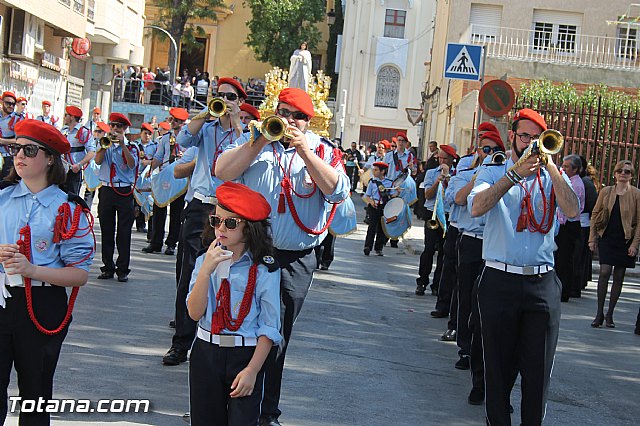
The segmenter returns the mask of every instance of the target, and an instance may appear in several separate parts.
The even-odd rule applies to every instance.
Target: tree
[[[190,20],[197,19],[210,19],[215,21],[217,16],[216,8],[225,6],[223,0],[156,0],[156,4],[159,10],[159,16],[157,25],[167,30],[176,41],[178,48],[184,44],[185,48],[188,49],[195,45],[195,36],[205,34],[202,27],[189,23]],[[177,54],[172,45],[170,45],[169,58],[169,64],[174,64]],[[179,70],[172,70],[174,76],[179,76]]]
[[[323,20],[325,16],[326,0],[244,0],[244,5],[250,7],[252,11],[252,19],[248,22],[249,34],[245,44],[253,50],[258,60],[283,68],[288,69],[292,52],[299,48],[301,41],[307,41],[309,50],[316,47],[320,40],[320,33],[315,24]]]

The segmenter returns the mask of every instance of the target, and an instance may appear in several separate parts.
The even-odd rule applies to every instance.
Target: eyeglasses
[[[516,136],[518,136],[521,142],[525,143],[529,143],[532,139],[539,139],[540,135],[541,134],[537,134],[531,135],[527,133],[522,133],[520,134],[516,133]]]
[[[628,169],[619,169],[621,170],[616,170],[616,173],[624,174],[627,175],[631,175],[632,173],[632,171]]]
[[[185,120],[180,120],[173,117],[169,117],[167,120],[168,122],[172,122],[177,124],[181,124],[185,122]]]
[[[291,116],[295,119],[298,120],[308,120],[308,115],[300,111],[291,111],[287,109],[283,108],[280,108],[276,110],[277,114],[285,118],[287,118]]]
[[[224,219],[217,215],[209,215],[209,221],[210,225],[214,228],[219,228],[224,221],[224,223],[226,228],[230,230],[236,229],[240,222],[244,222],[244,219],[229,217]]]
[[[502,148],[498,146],[493,147],[487,146],[483,146],[485,147],[481,147],[482,152],[486,154],[494,153],[499,151],[503,151],[503,149]]]
[[[115,122],[111,122],[110,121],[109,126],[119,129],[127,127],[125,123]]]
[[[394,144],[390,146],[393,148],[396,148],[397,146],[398,145]]]
[[[3,101],[4,104],[8,106],[11,106],[12,107],[16,105],[16,102],[13,102]]]
[[[45,148],[35,144],[27,144],[23,145],[17,144],[10,144],[6,146],[11,156],[17,156],[22,149],[26,157],[33,158],[37,156],[39,150],[41,149],[46,151]]]
[[[225,98],[230,101],[234,101],[238,99],[238,95],[236,93],[230,92],[218,92],[216,96],[221,98]]]

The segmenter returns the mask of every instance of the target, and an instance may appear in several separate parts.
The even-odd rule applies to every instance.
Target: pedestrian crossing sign
[[[453,43],[447,43],[445,66],[445,78],[468,80],[478,81],[480,78],[480,70],[482,55],[482,46]]]

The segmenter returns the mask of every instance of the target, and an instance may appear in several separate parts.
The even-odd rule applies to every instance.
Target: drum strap
[[[401,160],[400,160],[396,151],[393,152],[393,157],[396,169],[398,172],[402,170],[403,169]]]

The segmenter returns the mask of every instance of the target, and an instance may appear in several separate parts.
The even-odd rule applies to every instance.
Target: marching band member
[[[274,256],[281,267],[282,327],[283,340],[276,354],[272,353],[266,363],[265,392],[261,413],[261,425],[279,426],[278,418],[281,412],[278,408],[285,354],[295,320],[299,314],[312,281],[316,261],[312,248],[321,242],[328,229],[327,217],[333,208],[330,203],[338,203],[348,198],[350,184],[341,162],[341,151],[332,143],[308,130],[314,111],[312,100],[305,91],[295,88],[286,88],[279,93],[276,115],[288,123],[286,130],[289,136],[280,141],[271,142],[261,135],[256,137],[254,143],[243,143],[250,140],[251,134],[247,133],[228,147],[217,163],[216,175],[226,181],[236,179],[265,196],[272,209],[271,220],[275,251]]]
[[[170,109],[170,122],[172,130],[161,137],[158,143],[152,162],[152,170],[159,167],[163,168],[176,161],[182,154],[183,150],[177,142],[177,138],[189,115],[185,109],[175,107]],[[141,250],[146,253],[161,252],[163,243],[167,213],[167,207],[161,207],[154,203],[153,214],[151,218],[152,228],[152,235],[150,243]],[[166,246],[165,255],[174,255],[179,236],[181,216],[184,208],[184,194],[170,203],[170,211],[169,232],[165,242]]]
[[[101,109],[98,107],[94,107],[91,120],[87,122],[87,127],[89,127],[92,132],[98,127],[98,123],[103,121],[101,117]]]
[[[16,102],[16,96],[13,92],[5,91],[2,95],[2,107],[0,111],[0,153],[3,158],[3,164],[2,171],[0,174],[0,180],[7,176],[13,166],[13,158],[10,154],[5,145],[12,143],[15,136],[14,127],[16,119],[14,113]]]
[[[522,392],[521,423],[526,424],[541,424],[545,413],[547,395],[559,330],[561,284],[554,271],[554,240],[556,203],[568,217],[576,216],[579,211],[579,203],[566,175],[561,175],[549,154],[545,166],[537,152],[525,159],[523,155],[532,140],[537,139],[547,125],[543,117],[532,109],[521,109],[515,116],[509,135],[512,148],[511,155],[503,165],[481,168],[468,199],[469,207],[474,218],[485,214],[485,228],[483,244],[483,257],[485,264],[478,286],[478,304],[482,325],[481,329],[484,352],[486,407],[488,424],[510,424],[510,394],[518,372],[522,377]]]
[[[55,116],[51,114],[51,107],[52,105],[50,101],[44,100],[42,103],[42,115],[37,116],[37,120],[50,124],[58,128],[60,124],[59,117]]]
[[[249,122],[253,120],[260,121],[261,118],[260,113],[257,109],[250,104],[245,102],[240,105],[240,110],[239,115],[241,123],[246,127],[249,123]],[[246,129],[245,127],[245,131],[249,131]]]
[[[94,158],[96,149],[95,142],[91,130],[80,123],[82,116],[82,110],[75,106],[66,106],[63,122],[64,126],[61,131],[67,138],[70,144],[71,148],[70,152],[65,156],[66,161],[71,165],[67,175],[67,179],[63,187],[67,192],[79,194],[82,183],[82,169]]]
[[[385,154],[385,163],[389,164],[389,169],[387,177],[392,180],[393,180],[406,169],[409,169],[410,173],[415,171],[416,167],[416,159],[412,152],[407,149],[407,144],[408,140],[406,134],[403,132],[398,132],[395,137],[396,141],[396,147],[394,150],[390,151]]]
[[[187,300],[189,316],[198,323],[197,337],[194,341],[189,364],[190,419],[193,426],[214,424],[235,425],[258,425],[264,378],[264,363],[274,344],[280,343],[280,275],[278,266],[274,260],[272,241],[268,231],[271,207],[262,195],[241,184],[226,182],[217,189],[218,205],[209,216],[209,223],[203,235],[208,250],[197,259],[191,280]],[[222,272],[222,262],[232,261],[228,273]]]
[[[0,421],[4,423],[7,413],[7,393],[12,365],[16,368],[20,398],[29,400],[52,399],[53,379],[63,341],[68,331],[73,303],[78,287],[86,284],[93,257],[94,243],[89,222],[84,214],[75,218],[74,209],[83,209],[80,198],[65,193],[58,187],[66,178],[61,156],[69,151],[70,145],[64,136],[53,126],[36,120],[23,120],[15,126],[17,138],[8,148],[15,158],[15,168],[8,178],[10,186],[0,191],[0,207],[3,211],[0,220]],[[21,411],[19,424],[45,425],[50,423],[49,412]],[[68,305],[65,287],[75,287]]]
[[[366,205],[368,212],[369,222],[365,240],[364,253],[368,257],[373,247],[378,256],[383,256],[382,251],[387,239],[385,235],[381,222],[383,215],[383,209],[391,195],[391,191],[380,191],[380,186],[384,186],[384,188],[392,188],[393,181],[385,177],[389,166],[386,162],[374,162],[371,168],[372,174],[371,185],[368,185],[365,194],[362,198]]]
[[[364,172],[365,171],[371,168],[375,162],[384,162],[387,146],[390,146],[386,140],[381,140],[376,145],[376,152],[368,158],[366,162],[363,167]]]
[[[242,134],[242,124],[239,117],[240,108],[247,96],[239,81],[229,78],[219,78],[217,96],[225,99],[227,113],[215,120],[207,121],[210,116],[208,109],[194,117],[177,137],[178,144],[185,148],[194,146],[198,148],[196,163],[189,185],[189,191],[193,191],[193,198],[184,211],[184,221],[181,231],[181,242],[183,246],[183,255],[175,264],[181,268],[176,277],[177,285],[175,312],[175,331],[172,341],[172,346],[163,358],[164,365],[177,365],[186,360],[187,352],[191,346],[196,333],[196,323],[188,317],[185,302],[193,269],[195,264],[196,254],[202,249],[201,235],[207,215],[215,203],[216,188],[223,183],[215,174],[215,167],[218,157],[233,140]]]
[[[17,124],[17,121],[28,119],[34,119],[33,114],[27,111],[26,110],[28,102],[25,97],[19,97],[16,101],[15,114],[18,119],[15,124]]]
[[[433,295],[437,295],[442,271],[443,260],[444,254],[443,249],[444,237],[441,229],[431,229],[427,226],[428,222],[425,221],[424,229],[425,241],[425,247],[420,257],[419,268],[419,276],[416,280],[417,284],[415,295],[424,295],[429,282],[433,259],[433,256],[437,250],[438,254],[431,291]],[[438,188],[441,181],[446,188],[451,176],[450,172],[457,156],[454,148],[448,145],[441,145],[438,154],[439,167],[428,170],[425,176],[423,183],[425,198],[426,217],[430,219],[433,215]]]
[[[154,130],[150,123],[144,123],[141,125],[140,140],[138,146],[140,157],[140,168],[142,169],[151,164],[158,145],[152,138]],[[135,208],[136,219],[135,222],[137,232],[147,233],[148,231],[145,216],[140,210],[139,206],[136,203]]]
[[[107,147],[101,145],[95,157],[95,163],[100,166],[100,178],[103,183],[99,190],[99,200],[98,209],[102,241],[102,258],[103,266],[97,279],[112,279],[116,273],[119,282],[127,282],[129,272],[131,235],[131,231],[134,219],[134,202],[133,189],[136,179],[139,155],[135,146],[129,143],[125,136],[125,131],[131,124],[128,118],[120,113],[111,113],[109,117],[110,132],[108,137],[114,139],[114,143]],[[116,244],[118,249],[118,257],[115,264],[113,260],[114,251]]]

